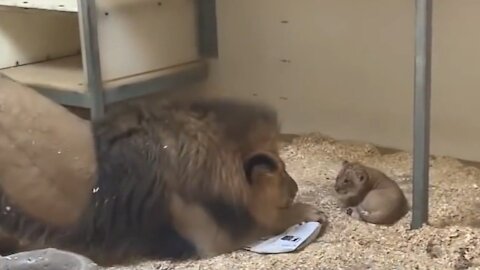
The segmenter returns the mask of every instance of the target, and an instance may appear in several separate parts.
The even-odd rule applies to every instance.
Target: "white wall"
[[[279,108],[285,133],[299,133],[316,131],[342,139],[350,139],[371,142],[383,146],[411,150],[412,142],[413,71],[414,39],[414,1],[398,0],[299,0],[295,1],[279,0],[219,0],[217,6],[220,59],[211,62],[211,77],[206,87],[227,95],[265,100]],[[480,160],[480,122],[476,119],[480,112],[480,0],[435,0],[434,18],[432,138],[432,151],[436,154],[443,154],[473,160]],[[285,64],[282,59],[290,60]]]

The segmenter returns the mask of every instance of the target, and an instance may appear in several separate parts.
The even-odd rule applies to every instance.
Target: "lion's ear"
[[[244,169],[246,177],[250,184],[252,184],[254,180],[254,175],[257,173],[276,173],[279,169],[279,165],[277,159],[272,156],[271,154],[263,152],[255,153],[245,160],[244,165]]]

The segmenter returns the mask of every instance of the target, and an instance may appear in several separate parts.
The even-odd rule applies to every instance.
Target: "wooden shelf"
[[[207,77],[207,65],[199,52],[205,52],[209,45],[201,46],[209,40],[197,40],[199,35],[197,4],[190,0],[166,0],[161,3],[149,0],[121,0],[103,1],[69,0],[0,0],[1,19],[7,22],[0,32],[0,47],[5,47],[8,57],[0,63],[0,74],[32,88],[60,104],[91,109],[92,118],[101,118],[107,104],[129,99],[203,80]],[[210,17],[215,7],[212,3],[202,1],[200,13]],[[202,22],[201,29],[205,28],[208,22]],[[40,36],[45,36],[41,43],[37,42]],[[102,65],[98,62],[102,54]],[[68,56],[81,53],[82,55]],[[101,65],[101,72],[97,71]]]
[[[36,89],[41,93],[64,105],[78,106],[88,108],[90,103],[90,97],[84,82],[84,76],[82,68],[82,61],[81,56],[77,55],[43,62],[14,67],[0,70],[0,73],[16,81]],[[202,61],[195,61],[162,69],[149,71],[144,73],[112,80],[104,81],[105,95],[106,104],[137,97],[169,88],[185,83],[189,83],[206,78],[206,64]]]
[[[0,6],[19,8],[37,9],[53,11],[72,12],[76,13],[78,10],[77,0],[0,0]]]
[[[24,65],[0,70],[0,72],[12,79],[33,87],[46,88],[62,91],[80,92],[85,92],[85,88],[83,84],[84,77],[83,76],[81,55],[76,56],[66,57],[48,61]]]

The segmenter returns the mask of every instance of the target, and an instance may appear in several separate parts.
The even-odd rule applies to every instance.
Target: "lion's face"
[[[262,190],[263,196],[267,197],[268,201],[280,208],[286,208],[292,205],[298,191],[298,186],[296,182],[288,173],[286,169],[285,164],[277,155],[267,152],[259,152],[261,153],[256,153],[250,156],[245,163],[245,171],[249,182],[252,186],[252,188],[258,188]]]

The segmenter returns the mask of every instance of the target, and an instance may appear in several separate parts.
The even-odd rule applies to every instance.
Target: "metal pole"
[[[100,62],[98,38],[97,25],[97,16],[95,0],[78,0],[79,12],[79,21],[82,46],[82,54],[83,68],[86,75],[86,79],[90,103],[91,116],[92,120],[103,117],[104,113],[104,93]]]
[[[197,4],[197,14],[198,18],[197,21],[199,26],[198,29],[199,46],[200,52],[202,56],[211,57],[218,57],[217,25],[216,8],[216,0],[200,0],[196,2]]]
[[[418,229],[428,222],[428,204],[429,198],[428,194],[429,180],[430,130],[430,108],[431,74],[432,13],[432,0],[416,0],[415,60],[414,108],[414,134],[413,157],[413,203],[411,229]]]

